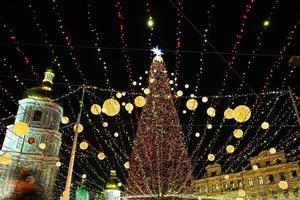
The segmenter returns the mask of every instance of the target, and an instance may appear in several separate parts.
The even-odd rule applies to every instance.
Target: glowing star
[[[163,58],[160,56],[164,54],[162,52],[157,46],[154,48],[150,50],[155,54],[155,58],[154,56],[153,61],[162,62],[163,62]]]

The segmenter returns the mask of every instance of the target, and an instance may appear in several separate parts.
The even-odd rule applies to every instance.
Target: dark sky
[[[89,0],[75,1],[33,1],[2,0],[0,4],[0,87],[1,124],[0,141],[4,138],[5,126],[14,120],[6,118],[16,113],[18,100],[26,89],[37,85],[42,79],[45,68],[52,65],[56,73],[55,88],[58,97],[74,90],[84,83],[95,86],[106,91],[92,90],[87,94],[82,122],[85,128],[84,134],[80,135],[80,141],[86,140],[91,144],[87,151],[79,150],[75,168],[74,182],[78,181],[83,173],[87,173],[89,187],[96,191],[101,189],[110,167],[116,168],[123,183],[126,172],[122,164],[129,158],[137,121],[140,110],[129,116],[124,109],[116,119],[105,116],[96,117],[90,114],[89,107],[96,102],[102,105],[104,100],[114,95],[113,89],[117,91],[126,91],[127,95],[119,101],[132,102],[136,95],[128,93],[142,93],[141,88],[147,88],[147,77],[145,73],[150,67],[152,55],[150,49],[157,45],[162,49],[170,78],[177,83],[172,85],[175,92],[182,89],[185,97],[176,101],[179,115],[188,143],[188,150],[193,159],[194,175],[198,178],[203,175],[208,153],[214,153],[218,162],[224,164],[223,171],[234,171],[249,167],[247,160],[261,151],[273,147],[287,152],[289,160],[299,160],[299,128],[289,95],[286,90],[289,85],[295,93],[296,104],[299,105],[299,67],[287,64],[291,55],[298,55],[300,47],[299,20],[299,0],[258,1],[254,0],[218,1],[214,0],[196,1],[167,0],[163,1],[140,0],[130,1],[93,1]],[[70,150],[72,130],[64,127],[61,160],[63,165],[60,169],[56,192],[61,194]],[[234,108],[243,103],[252,109],[252,116],[248,122],[242,124],[229,120],[223,120],[223,112],[228,107]],[[78,110],[78,92],[63,99],[64,112],[74,123]],[[191,94],[196,95],[200,106],[194,114],[190,111],[184,114],[185,103]],[[232,132],[237,127],[242,128],[246,134],[242,139],[231,138]],[[206,109],[212,105],[217,111],[216,118],[207,117]],[[99,151],[104,151],[110,157],[105,161],[98,161],[96,157]],[[236,150],[232,155],[228,155],[224,148],[228,144],[236,145]],[[261,130],[260,125],[264,120],[272,124],[269,130]],[[153,31],[146,24],[150,15],[154,21]],[[201,102],[202,96],[207,96],[210,100],[205,104]],[[107,129],[102,126],[104,120],[112,124]],[[263,23],[267,18],[271,24],[264,28]],[[120,132],[120,137],[114,139],[113,132]],[[214,124],[212,129],[205,128],[207,123]],[[132,81],[136,81],[142,85],[133,86]],[[194,136],[196,132],[200,132],[200,138]],[[185,84],[189,84],[189,89],[184,88]]]

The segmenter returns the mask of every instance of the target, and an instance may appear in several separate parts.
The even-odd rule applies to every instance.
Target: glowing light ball
[[[189,99],[186,103],[186,107],[190,110],[196,110],[197,106],[198,108],[198,103],[196,99]]]
[[[132,113],[132,111],[134,108],[133,104],[129,103],[128,102],[125,106],[125,109],[129,112],[127,113]]]
[[[28,134],[30,128],[29,127],[27,123],[21,122],[17,122],[13,125],[12,130],[17,136],[21,136],[22,137]]]
[[[101,113],[101,106],[97,104],[93,104],[90,109],[91,113],[95,115],[100,115]]]
[[[105,100],[102,107],[102,112],[109,116],[114,116],[118,114],[120,110],[120,105],[118,101],[112,98]]]
[[[208,102],[208,98],[206,97],[202,97],[202,102],[204,103]]]
[[[144,94],[148,95],[150,93],[150,89],[149,88],[145,88],[144,90]]]
[[[214,161],[215,159],[215,155],[213,154],[208,154],[208,160],[210,161]]]
[[[234,119],[238,122],[246,122],[251,116],[251,111],[249,107],[248,109],[248,107],[244,105],[239,105],[241,106],[237,106],[234,110]]]
[[[62,163],[58,161],[57,163],[56,161],[56,167],[60,167],[62,164]]]
[[[65,124],[69,123],[69,118],[67,116],[63,116],[61,119],[61,123],[64,124]]]
[[[82,176],[82,179],[86,179],[87,177],[86,173],[85,175],[84,173]]]
[[[184,94],[183,93],[180,89],[178,92],[177,90],[177,96],[180,97]]]
[[[200,133],[198,132],[196,132],[195,135],[196,137],[200,137]]]
[[[169,84],[173,84],[174,82],[175,81],[171,80],[170,79]]]
[[[208,116],[213,117],[216,115],[216,111],[213,107],[209,107],[207,110],[207,112]]]
[[[117,185],[119,186],[117,187],[121,187],[122,185],[122,183],[120,181]]]
[[[122,93],[120,92],[119,91],[116,95],[117,98],[122,98]]]
[[[233,153],[235,150],[234,146],[230,145],[229,144],[226,148],[227,153]]]
[[[149,28],[153,28],[154,24],[154,22],[151,16],[150,16],[147,22],[147,24]]]
[[[189,88],[189,84],[185,84],[184,88],[185,87],[187,90]]]
[[[258,170],[258,166],[257,165],[253,165],[252,169],[254,170]]]
[[[185,110],[183,110],[182,113],[185,114],[188,112]]]
[[[212,125],[210,124],[208,124],[206,125],[207,129],[212,129]]]
[[[79,146],[81,148],[79,149],[86,150],[88,148],[89,144],[85,141],[84,141],[82,142],[81,142]]]
[[[44,150],[46,148],[46,144],[45,143],[41,143],[37,146],[41,149]]]
[[[245,197],[246,196],[246,192],[243,190],[239,190],[238,192],[238,196],[241,197]]]
[[[233,134],[235,138],[239,138],[243,137],[243,133],[244,134],[242,130],[240,129],[235,129],[233,132]]]
[[[99,160],[104,160],[105,158],[105,154],[102,152],[100,152],[97,156]]]
[[[116,131],[114,134],[114,137],[118,137],[119,135],[118,131],[117,133]]]
[[[288,187],[288,183],[285,181],[280,181],[278,184],[279,188],[284,189],[282,190],[286,190]]]
[[[29,144],[34,144],[35,142],[35,137],[29,137],[27,141]]]
[[[125,96],[126,94],[126,92],[124,90],[122,93],[122,96]]]
[[[229,179],[229,175],[225,175],[224,178],[224,179],[228,180]]]
[[[150,78],[149,81],[151,83],[152,83],[156,80],[154,78]]]
[[[133,86],[137,85],[137,82],[136,81],[133,81],[132,85],[135,85]]]
[[[0,164],[3,165],[8,165],[12,163],[12,156],[10,154],[6,153],[2,154],[0,156]]]
[[[263,27],[268,27],[270,25],[270,21],[269,20],[265,20],[264,22],[263,20]]]
[[[234,110],[230,108],[227,108],[224,112],[224,116],[226,119],[230,119],[234,118]]]
[[[73,128],[74,132],[77,133],[81,133],[83,130],[83,126],[80,124],[75,124]]]
[[[261,128],[264,129],[268,129],[269,127],[269,123],[268,122],[264,122],[261,124]]]
[[[143,107],[146,103],[146,99],[142,96],[138,96],[134,99],[134,103],[136,107]]]
[[[108,123],[107,122],[103,122],[102,126],[103,124],[103,127],[108,127]]]
[[[125,169],[129,169],[130,167],[130,163],[128,161],[124,163],[124,165]]]
[[[274,154],[278,151],[273,147],[269,149],[269,153],[272,154]]]

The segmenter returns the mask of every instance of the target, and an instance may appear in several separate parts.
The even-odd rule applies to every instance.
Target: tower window
[[[268,174],[269,183],[273,183],[274,181],[274,177],[271,173],[269,176]]]
[[[34,111],[34,113],[32,119],[34,121],[40,121],[41,120],[42,112],[38,110]]]
[[[284,172],[280,172],[279,174],[280,180],[283,180],[281,181],[286,180],[286,177]]]
[[[263,183],[263,177],[261,176],[259,177],[258,178],[258,182],[261,186]]]
[[[296,170],[292,170],[291,172],[292,178],[296,178],[297,176],[297,171]]]
[[[217,173],[214,171],[212,172],[211,173],[212,178],[213,177],[216,176]]]

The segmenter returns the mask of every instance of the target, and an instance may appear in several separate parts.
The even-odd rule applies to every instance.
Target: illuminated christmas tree
[[[188,156],[183,133],[180,124],[177,112],[175,108],[169,85],[169,80],[164,62],[158,49],[154,49],[155,57],[153,60],[149,74],[149,86],[150,92],[146,98],[147,102],[144,107],[140,118],[136,137],[134,143],[126,185],[125,196],[135,199],[168,199],[173,200],[188,196],[192,189],[190,185],[192,178],[192,170],[191,161]]]

